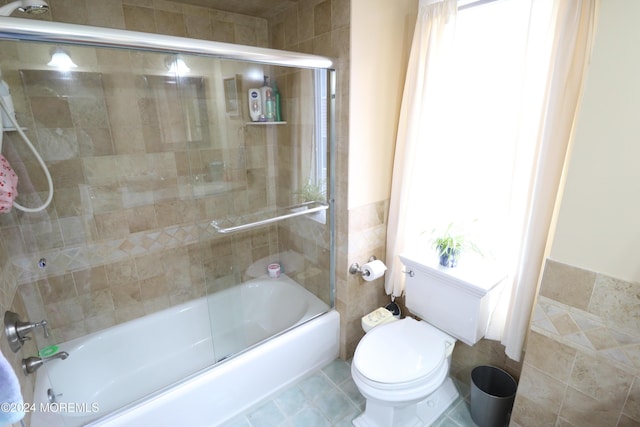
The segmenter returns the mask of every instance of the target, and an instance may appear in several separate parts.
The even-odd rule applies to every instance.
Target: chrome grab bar
[[[249,229],[284,220],[300,216],[308,215],[328,209],[329,205],[321,202],[308,202],[303,204],[286,208],[289,212],[285,214],[268,218],[261,220],[223,228],[217,220],[212,221],[211,224],[215,231],[221,234],[226,234]],[[317,203],[318,206],[312,207],[309,206]]]

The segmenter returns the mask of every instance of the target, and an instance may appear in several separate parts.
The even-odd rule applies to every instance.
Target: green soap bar
[[[58,352],[58,346],[54,345],[42,348],[39,352],[39,356],[42,357],[48,357]]]

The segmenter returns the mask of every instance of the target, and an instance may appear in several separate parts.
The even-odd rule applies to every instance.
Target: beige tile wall
[[[277,136],[274,129],[244,127],[242,118],[227,120],[227,133],[212,138],[230,138],[237,148],[189,146],[158,134],[162,129],[149,113],[153,106],[148,97],[140,96],[141,84],[127,69],[153,70],[157,62],[144,54],[70,47],[74,58],[88,73],[74,75],[73,84],[41,72],[19,73],[20,64],[48,52],[49,48],[18,49],[14,44],[4,42],[0,51],[3,70],[8,62],[16,66],[5,76],[16,89],[14,95],[19,120],[29,128],[29,133],[50,166],[56,190],[53,205],[43,214],[27,215],[15,212],[0,219],[0,310],[11,309],[32,320],[49,319],[54,342],[69,339],[125,321],[236,283],[244,270],[254,261],[288,248],[321,257],[320,263],[306,256],[303,270],[288,272],[328,302],[328,227],[306,220],[293,221],[279,233],[275,226],[228,237],[213,236],[207,222],[220,216],[245,213],[275,203],[278,185],[285,186],[289,172],[278,175],[276,164],[287,160],[284,148],[301,142],[298,138]],[[96,2],[80,0],[51,0],[51,13],[37,17],[41,19],[141,30],[260,46],[269,45],[267,20],[161,1]],[[207,161],[224,157],[230,181],[242,184],[236,194],[194,198],[190,194],[194,177],[206,172]],[[14,161],[14,166],[30,177],[34,196],[24,204],[36,204],[46,191],[46,184],[35,163]],[[295,92],[297,76],[286,76],[280,87],[284,95]],[[14,159],[31,159],[20,143],[12,140],[6,146],[15,147]],[[36,353],[35,346],[9,358],[19,373],[19,358]],[[33,389],[28,378],[20,376],[27,394]],[[211,118],[212,131],[218,131],[222,124]],[[286,107],[295,111],[295,100],[284,100]],[[38,267],[39,259],[46,258],[47,268]],[[233,201],[230,211],[226,209],[228,195]]]
[[[25,243],[26,257],[11,259],[19,272],[20,293],[31,317],[41,313],[50,319],[55,343],[66,340],[203,295],[205,290],[215,291],[240,280],[239,274],[258,258],[278,251],[276,228],[253,232],[249,240],[244,234],[225,238],[209,233],[205,225],[211,219],[263,210],[268,206],[266,169],[273,180],[277,178],[275,162],[266,163],[266,155],[254,154],[260,148],[267,150],[264,132],[246,133],[251,138],[223,143],[207,130],[201,140],[186,140],[186,127],[180,111],[170,111],[165,118],[157,112],[180,102],[164,85],[160,93],[146,83],[152,78],[139,75],[78,72],[66,73],[20,70],[27,105],[31,107],[32,121],[24,114],[23,123],[31,122],[44,158],[51,167],[56,191],[53,206],[41,215],[14,214],[0,220],[10,228],[14,219]],[[133,294],[134,286],[139,288],[132,300],[140,303],[134,310],[115,297],[115,289],[99,291],[99,295],[83,295],[81,288],[91,285],[82,282],[92,268],[114,262],[120,264],[106,272],[111,286],[123,285],[121,276],[128,278],[128,293]],[[225,161],[227,180],[219,182],[230,190],[192,198],[192,190],[199,188],[197,178],[207,179],[206,164],[212,160]],[[181,249],[192,252],[185,262],[195,271],[204,263],[204,274],[170,275],[164,270],[179,262]],[[79,139],[99,132],[104,135],[96,145],[89,137],[84,150],[80,150]],[[242,247],[247,240],[250,255],[234,257],[234,246]],[[131,89],[128,93],[112,89],[126,79]],[[188,99],[212,105],[215,100],[203,96]],[[23,176],[23,186],[36,168],[32,164]],[[40,257],[48,259],[46,269],[35,268]],[[40,193],[47,188],[36,181],[33,185]],[[14,165],[19,165],[21,158],[8,155]],[[35,245],[28,244],[26,235],[34,237]],[[198,250],[211,256],[195,256]],[[169,97],[167,105],[160,105],[165,97]],[[222,249],[210,251],[209,244]],[[127,130],[120,139],[116,133]],[[253,153],[247,163],[247,152]],[[12,139],[12,146],[21,143]],[[93,303],[88,297],[99,298]]]
[[[640,284],[622,281],[605,275],[549,260],[547,259],[540,292],[531,326],[526,355],[512,418],[512,425],[525,427],[554,426],[595,427],[640,425],[640,312],[638,308]]]
[[[110,71],[119,70],[124,72],[110,74],[101,82],[94,80],[105,76],[88,75],[89,81],[75,82],[88,95],[100,95],[100,98],[64,98],[65,90],[71,90],[64,79],[50,80],[44,85],[38,85],[36,72],[26,83],[31,99],[19,96],[19,90],[14,89],[14,99],[20,122],[38,123],[36,133],[30,132],[32,139],[41,142],[38,147],[49,162],[56,190],[53,209],[38,215],[13,214],[0,220],[2,239],[0,246],[0,306],[3,310],[12,306],[18,282],[23,283],[31,278],[24,271],[44,276],[36,267],[38,258],[32,257],[15,264],[9,263],[8,253],[13,256],[30,254],[35,249],[52,251],[49,261],[64,260],[51,274],[56,275],[65,271],[99,263],[108,247],[95,246],[89,249],[89,262],[75,251],[60,252],[55,250],[102,238],[120,237],[171,224],[173,219],[186,213],[183,201],[169,198],[157,204],[157,209],[139,206],[123,211],[114,211],[113,183],[104,181],[116,167],[116,155],[153,152],[144,162],[156,163],[158,168],[164,170],[163,180],[171,180],[175,189],[179,178],[189,175],[189,160],[206,158],[212,154],[201,153],[189,159],[186,153],[158,153],[165,150],[152,145],[153,127],[137,114],[128,114],[127,105],[137,105],[137,99],[116,98],[112,95],[130,94],[136,83],[125,72],[142,59],[138,56],[123,54],[119,51],[78,49],[81,65],[101,67]],[[164,1],[130,1],[90,2],[83,0],[52,0],[48,14],[20,16],[26,19],[39,19],[135,30],[147,25],[152,32],[179,34],[204,39],[260,46],[268,46],[267,20]],[[1,54],[3,69],[8,62],[17,63],[32,59],[34,49],[18,49],[15,44],[3,43]],[[41,192],[46,190],[46,183],[35,162],[27,160],[24,165],[34,189]],[[204,219],[206,210],[213,215],[220,214],[216,200],[201,201],[192,214]],[[145,248],[137,241],[150,236],[137,236],[134,242],[127,242],[121,256],[131,256]],[[138,195],[161,190],[148,181],[135,184]],[[87,219],[81,215],[83,197],[92,200],[93,218]],[[6,150],[15,149],[19,158],[32,159],[19,142],[5,145]],[[13,88],[22,84],[19,74],[6,76]],[[131,160],[128,164],[121,162],[121,168],[139,164],[136,157],[120,157],[118,161]],[[193,230],[180,230],[179,241],[184,244],[194,243],[181,234],[193,234]],[[92,192],[84,191],[84,187],[77,184],[85,179],[93,186]],[[37,197],[24,202],[36,204],[41,199]],[[51,95],[51,91],[62,94],[61,98]],[[71,153],[85,158],[68,158]],[[104,98],[104,90],[111,94]],[[23,166],[15,162],[17,170]]]
[[[337,74],[336,101],[336,192],[334,196],[336,203],[336,307],[341,316],[341,357],[347,359],[352,356],[354,348],[361,336],[361,329],[355,327],[355,323],[359,321],[364,306],[378,306],[377,298],[372,298],[368,292],[358,293],[348,283],[352,279],[347,272],[349,263],[360,259],[361,254],[367,253],[365,260],[373,253],[380,257],[385,255],[378,249],[384,246],[385,222],[383,208],[377,205],[361,208],[365,211],[370,210],[366,215],[378,216],[378,220],[375,224],[359,225],[350,220],[351,213],[347,210],[349,138],[348,140],[349,66],[350,15],[350,0],[305,0],[292,7],[276,14],[269,19],[270,47],[322,55],[333,58]],[[366,238],[369,246],[353,256],[350,247],[353,241],[361,239],[358,235],[363,229],[377,228],[376,239]],[[380,289],[374,285],[368,290]]]

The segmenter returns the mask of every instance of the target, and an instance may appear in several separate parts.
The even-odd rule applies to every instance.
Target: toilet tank
[[[461,262],[454,268],[440,266],[436,257],[427,255],[403,254],[400,258],[405,267],[406,275],[406,307],[413,314],[469,345],[474,345],[484,336],[490,319],[498,301],[506,276],[505,270],[490,263],[477,263],[465,265]]]

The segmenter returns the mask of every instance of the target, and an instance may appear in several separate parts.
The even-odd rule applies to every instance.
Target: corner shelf
[[[279,121],[267,122],[269,121],[261,122],[255,122],[249,121],[251,122],[245,122],[246,125],[280,125],[287,124],[287,122],[285,121]]]

